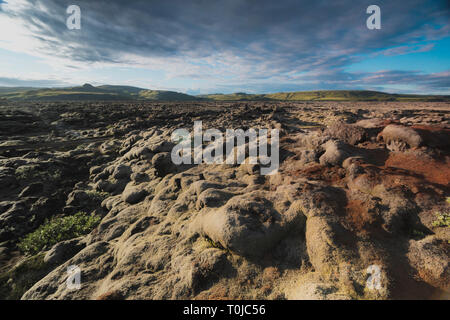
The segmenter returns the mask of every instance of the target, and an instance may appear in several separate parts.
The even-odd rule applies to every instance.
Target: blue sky
[[[450,47],[449,6],[447,1],[396,1],[359,1],[247,0],[205,1],[201,0],[125,1],[0,0],[0,86],[25,86],[54,87],[78,85],[85,83],[131,85],[153,89],[173,90],[193,94],[242,92],[257,93],[329,89],[366,89],[390,92],[450,94]],[[381,8],[381,30],[369,30],[366,26],[366,7],[375,3]],[[81,30],[68,30],[66,26],[66,8],[75,3],[81,8]]]

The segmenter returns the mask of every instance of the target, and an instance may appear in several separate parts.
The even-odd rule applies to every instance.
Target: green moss
[[[416,229],[412,229],[411,231],[410,229],[410,235],[412,239],[418,240],[423,239],[426,235],[425,233],[421,231]]]
[[[23,165],[25,166],[18,167],[15,172],[15,176],[20,180],[28,180],[37,179],[47,181],[57,181],[61,180],[61,171],[57,169],[51,172],[47,171],[43,171],[39,166],[35,165]]]
[[[27,235],[19,242],[18,247],[23,253],[31,255],[39,252],[45,249],[48,249],[56,243],[74,238],[87,234],[97,226],[101,217],[89,215],[83,212],[77,212],[75,215],[55,218],[48,220],[33,232]]]
[[[207,236],[205,235],[200,238],[200,243],[201,243],[203,248],[214,248],[225,251],[228,254],[232,254],[232,253],[229,248],[227,248],[223,247],[220,243],[213,240]]]
[[[436,218],[436,219],[432,224],[433,227],[449,227],[450,225],[450,214],[446,213],[440,213],[438,212],[435,214]]]
[[[223,246],[218,242],[216,242],[210,238],[206,236],[205,235],[204,239],[207,243],[209,248],[210,247],[215,248],[223,250],[225,250]]]
[[[101,192],[93,190],[89,190],[91,191],[86,191],[86,193],[89,197],[89,198],[98,202],[101,202],[108,197],[109,197],[109,193],[105,192]]]

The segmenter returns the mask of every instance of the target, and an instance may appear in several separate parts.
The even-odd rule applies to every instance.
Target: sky
[[[0,86],[64,87],[85,84],[100,85],[104,84],[127,85],[158,90],[171,90],[192,94],[245,92],[250,93],[315,90],[375,90],[395,93],[450,94],[450,1],[426,0],[357,0],[312,1],[296,0],[95,0],[0,0]],[[71,5],[79,5],[81,12],[81,30],[67,28],[67,8]],[[366,12],[367,6],[377,4],[381,13],[381,29],[367,29],[366,21],[370,15]]]

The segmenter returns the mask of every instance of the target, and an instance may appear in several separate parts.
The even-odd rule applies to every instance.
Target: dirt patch
[[[304,169],[300,169],[287,174],[299,177],[303,177],[312,180],[318,180],[323,181],[331,185],[344,186],[345,184],[344,177],[345,179],[345,170],[341,168],[337,167],[331,167],[318,164],[317,165],[313,165]]]
[[[448,186],[450,179],[450,161],[449,157],[445,157],[445,162],[437,161],[433,159],[421,159],[414,155],[402,153],[391,153],[385,163],[385,168],[391,167],[403,169],[422,176],[429,182],[438,184],[449,187]]]
[[[347,220],[356,230],[360,231],[365,232],[365,227],[368,222],[370,222],[370,218],[368,217],[368,213],[363,201],[359,200],[349,200],[345,209],[346,209],[346,216]]]

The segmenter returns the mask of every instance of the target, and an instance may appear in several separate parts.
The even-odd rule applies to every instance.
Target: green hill
[[[143,90],[141,91],[140,91],[138,96],[140,100],[162,101],[183,101],[202,100],[202,98],[200,97],[196,97],[189,95],[172,91],[150,90]]]
[[[312,91],[284,92],[265,94],[249,94],[241,92],[229,94],[220,94],[222,93],[194,96],[173,91],[153,90],[129,86],[111,85],[93,86],[89,84],[85,84],[82,86],[59,88],[40,88],[18,87],[0,87],[0,100],[25,101],[64,101],[127,100],[162,101],[450,101],[450,96],[399,94],[392,94],[374,91],[356,90],[334,90]]]
[[[269,98],[265,96],[267,95],[261,94],[249,94],[240,92],[238,93],[226,94],[216,93],[218,94],[199,95],[198,97],[204,98],[205,99],[221,101],[249,101],[268,100],[272,100]]]
[[[248,94],[244,93],[222,94],[218,94],[202,95],[201,97],[212,100],[223,101],[240,101],[251,100],[255,101],[259,100],[272,101],[352,101],[450,101],[450,96],[421,95],[403,94],[391,94],[377,91],[355,90],[320,90],[318,91],[310,91],[284,92],[268,94]]]
[[[120,93],[124,95],[137,95],[140,93],[139,92],[147,90],[147,89],[140,88],[131,86],[110,85],[109,85],[101,85],[103,86],[98,86],[97,88],[108,91]]]
[[[117,86],[107,85],[95,87],[89,84],[84,84],[83,86],[63,88],[14,88],[0,87],[0,98],[15,101],[52,101],[105,100],[140,100],[163,101],[192,101],[201,100],[201,98],[181,93],[170,91],[154,90],[150,90],[129,86]]]
[[[30,87],[0,87],[0,94],[4,94],[16,92],[21,92],[31,90],[34,88]]]

